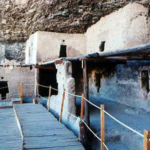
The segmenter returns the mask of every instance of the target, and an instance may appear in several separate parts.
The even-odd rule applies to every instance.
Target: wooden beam
[[[55,65],[61,64],[65,61],[63,60],[56,60],[55,63]]]
[[[108,62],[108,61],[112,62],[116,62],[121,61],[121,62],[132,61],[137,61],[135,60],[139,61],[142,60],[140,61],[145,60],[150,61],[150,57],[132,57],[128,56],[130,57],[108,57],[100,58],[102,57],[92,58],[84,58],[80,60],[84,60],[96,62],[106,62],[104,61]]]
[[[83,87],[84,91],[84,95],[86,99],[89,99],[88,85],[88,81],[87,68],[87,64],[86,60],[83,60],[83,79],[84,83]],[[89,125],[89,121],[90,123],[89,118],[89,104],[86,100],[85,102],[84,105],[85,103],[84,117],[85,122]]]

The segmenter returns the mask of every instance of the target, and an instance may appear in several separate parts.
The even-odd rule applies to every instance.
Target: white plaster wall
[[[148,8],[147,8],[142,5],[135,3],[131,3],[126,6],[111,14],[100,19],[100,21],[95,24],[88,29],[86,35],[86,53],[98,52],[103,53],[113,51],[116,51],[120,49],[123,49],[136,46],[143,44],[149,43],[150,41],[150,25],[149,23],[150,17],[148,17]],[[102,41],[106,41],[105,45],[105,49],[104,52],[99,52],[99,47]]]
[[[67,57],[74,57],[78,56],[86,54],[85,53],[86,48],[85,37],[83,34],[70,34],[56,33],[39,31],[34,34],[30,36],[29,40],[27,41],[26,48],[26,64],[35,64],[40,62],[44,62],[52,60],[59,58],[60,48],[61,45],[66,45],[67,47]],[[30,58],[29,55],[29,49],[30,51]],[[64,39],[64,43],[63,41]]]
[[[27,41],[26,43],[25,56],[25,64],[36,64],[37,62],[37,48],[38,44],[37,46],[38,42],[38,34],[36,33],[32,35],[31,35]]]
[[[76,119],[74,118],[66,112],[72,113],[70,114],[75,115],[76,115],[76,111],[75,96],[73,96],[66,93],[68,92],[74,94],[75,94],[75,81],[73,77],[72,76],[72,65],[69,61],[65,61],[61,64],[56,65],[57,71],[57,75],[58,91],[58,95],[52,95],[51,98],[50,109],[55,112],[59,117],[60,115],[61,108],[63,93],[64,88],[66,91],[64,103],[64,109],[62,119],[65,123],[70,125],[71,128],[76,131],[79,131],[79,123],[80,119]]]
[[[60,45],[64,45],[63,44],[67,46],[67,57],[73,57],[83,55],[85,52],[85,36],[82,34],[65,34],[61,33],[43,32],[38,32],[38,49],[37,56],[38,62],[41,61],[46,61],[53,60],[57,58],[59,58],[60,49]],[[64,42],[62,41],[65,40]]]
[[[0,81],[8,81],[9,92],[10,93],[6,95],[8,96],[12,96],[11,95],[14,97],[18,97],[18,82],[28,84],[34,84],[34,69],[30,70],[30,67],[14,67],[16,68],[10,67],[0,67]],[[29,93],[32,94],[34,93],[34,85],[24,85],[24,96],[29,96]],[[2,76],[3,78],[3,79],[1,78]]]

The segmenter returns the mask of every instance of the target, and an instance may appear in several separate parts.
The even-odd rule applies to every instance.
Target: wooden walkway
[[[35,150],[39,149],[44,150],[84,150],[82,144],[78,141],[76,136],[63,125],[59,122],[57,120],[54,116],[50,113],[40,104],[17,104],[19,105],[14,105],[14,108],[21,126],[24,138],[23,143],[24,141],[24,150]]]
[[[16,122],[13,108],[2,108],[4,109],[0,109],[0,150],[21,150],[22,148],[22,141],[18,127]]]

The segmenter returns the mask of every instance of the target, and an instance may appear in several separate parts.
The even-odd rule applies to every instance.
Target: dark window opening
[[[102,41],[99,47],[99,51],[103,52],[105,49],[105,41]]]
[[[148,70],[143,70],[141,73],[141,85],[142,89],[148,92],[149,92],[149,77]]]
[[[74,94],[81,95],[82,95],[83,91],[83,70],[81,66],[82,66],[81,63],[81,61],[76,61],[74,62],[73,60],[72,65],[72,76],[75,80],[75,91],[76,93]],[[76,115],[79,116],[80,116],[81,109],[81,105],[80,107],[81,103],[81,99],[77,97],[76,98]]]
[[[61,45],[60,50],[59,58],[60,57],[67,57],[66,48],[68,47],[65,45]]]
[[[101,84],[101,80],[99,79],[101,79],[101,75],[99,73],[95,73],[96,82],[97,92],[99,92]]]
[[[30,70],[32,70],[32,68],[34,67],[30,66]]]
[[[8,84],[8,82],[6,81],[0,81],[0,92],[2,99],[2,100],[6,99],[6,94],[9,93]],[[3,87],[7,87],[8,88],[3,88]],[[4,89],[1,89],[2,88]]]
[[[39,69],[39,84],[46,86],[50,86],[51,85],[52,87],[57,89],[58,87],[57,81],[56,80],[56,76],[57,70],[55,69]],[[44,88],[39,86],[39,94],[42,96],[48,97],[49,95],[49,90],[48,88]],[[53,90],[51,91],[51,95],[57,95],[58,92]]]

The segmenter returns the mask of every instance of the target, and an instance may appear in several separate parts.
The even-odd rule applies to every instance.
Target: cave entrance
[[[0,81],[0,92],[2,99],[2,100],[6,99],[6,94],[9,93],[8,84],[8,82],[6,81]],[[7,88],[2,88],[5,87]]]
[[[56,76],[57,70],[55,68],[51,69],[48,68],[50,67],[43,67],[45,68],[40,68],[39,71],[39,84],[46,86],[50,86],[51,85],[52,87],[57,89],[58,87],[57,81],[56,80]],[[48,97],[49,95],[49,90],[50,89],[39,86],[39,94],[42,96]],[[58,92],[53,90],[51,91],[51,95],[57,95]]]

